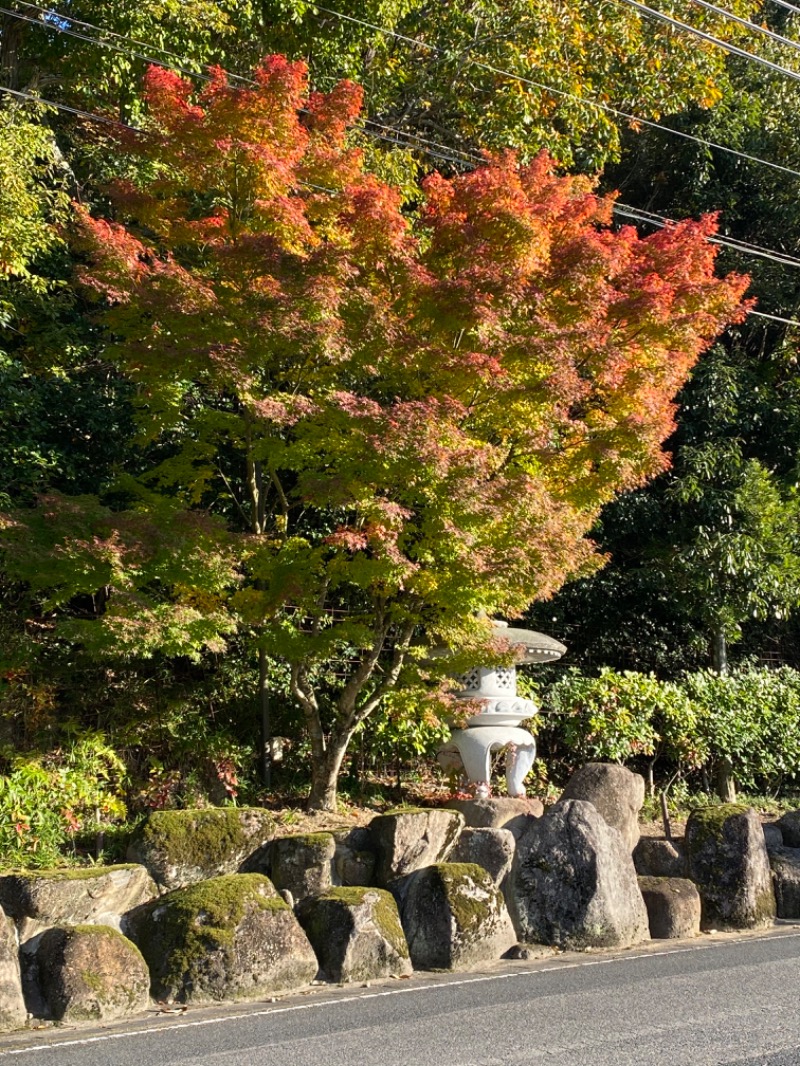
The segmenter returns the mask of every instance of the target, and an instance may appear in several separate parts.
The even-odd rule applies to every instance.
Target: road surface
[[[162,1066],[522,1066],[722,1066],[800,1066],[800,926],[783,926],[766,934],[703,938],[674,945],[663,941],[624,953],[553,956],[536,961],[505,963],[479,974],[420,975],[367,988],[319,989],[309,994],[228,1009],[195,1009],[177,1017],[153,1014],[135,1022],[87,1029],[52,1029],[0,1038],[0,1066]]]

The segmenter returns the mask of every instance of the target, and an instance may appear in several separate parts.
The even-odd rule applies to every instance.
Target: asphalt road
[[[193,1010],[179,1017],[153,1015],[135,1023],[101,1028],[45,1031],[0,1039],[0,1059],[32,1066],[360,1066],[630,1066],[800,1066],[800,929],[786,926],[766,935],[704,939],[674,945],[658,941],[643,949],[612,955],[564,955],[534,962],[507,963],[481,974],[417,976],[368,988],[322,989],[309,995],[225,1010]]]

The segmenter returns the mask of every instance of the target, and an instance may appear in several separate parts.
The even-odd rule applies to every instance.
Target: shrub
[[[125,820],[127,812],[122,797],[126,774],[123,762],[101,734],[87,733],[79,736],[69,745],[44,754],[12,755],[5,760],[9,771],[0,778],[0,867],[47,867],[63,863],[68,852],[73,851],[76,834],[94,824],[97,828]]]

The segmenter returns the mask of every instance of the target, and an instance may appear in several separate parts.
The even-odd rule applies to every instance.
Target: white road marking
[[[322,1002],[308,1002],[282,1007],[278,1006],[219,1017],[178,1022],[164,1025],[60,1041],[20,1048],[0,1050],[0,1057],[44,1053],[52,1050],[148,1036],[157,1033],[224,1024],[248,1019],[331,1007],[346,1003],[421,992],[438,987],[453,987],[507,980],[584,967],[638,962],[643,959],[709,950],[732,944],[761,942],[776,939],[800,938],[800,931],[756,936],[742,936],[677,948],[664,949],[610,957],[584,958],[575,961],[497,974],[478,975],[445,982],[415,985],[345,996],[335,996]]]

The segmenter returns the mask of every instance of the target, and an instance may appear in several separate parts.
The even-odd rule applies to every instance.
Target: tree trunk
[[[735,780],[732,773],[733,767],[729,759],[726,757],[721,759],[718,765],[716,777],[717,792],[721,801],[725,803],[735,803],[737,797]]]
[[[262,781],[265,789],[269,790],[272,784],[271,777],[272,762],[270,708],[269,698],[267,664],[267,657],[264,648],[259,648],[259,701],[262,749]]]
[[[719,761],[716,772],[716,787],[719,798],[726,803],[732,803],[736,801],[736,786],[733,774],[733,765],[728,757],[724,756]],[[719,674],[726,674],[728,669],[726,636],[722,627],[718,627],[712,634],[712,669]]]
[[[313,762],[311,787],[307,807],[308,811],[322,811],[336,813],[338,801],[338,780],[341,767],[352,733],[336,737],[331,736],[323,760]]]
[[[727,651],[727,643],[725,634],[721,627],[712,632],[711,655],[711,664],[714,671],[721,674],[727,673],[728,668]]]
[[[9,88],[15,90],[19,88],[19,50],[22,40],[23,25],[18,19],[14,19],[11,15],[0,16],[0,83]]]

